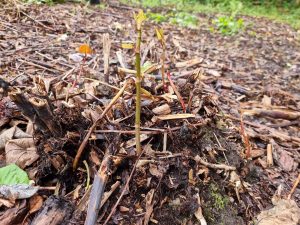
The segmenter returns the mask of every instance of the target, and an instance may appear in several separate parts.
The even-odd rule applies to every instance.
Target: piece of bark
[[[26,204],[26,200],[21,200],[14,208],[6,209],[4,213],[0,216],[0,224],[3,225],[14,225],[22,223],[22,222],[28,211],[27,205]]]
[[[44,203],[41,209],[38,214],[37,214],[33,220],[30,225],[63,225],[68,224],[68,222],[71,217],[74,210],[74,206],[68,201],[62,198],[54,196],[50,196]]]
[[[11,99],[18,107],[24,115],[25,116],[31,120],[37,127],[39,129],[43,132],[47,132],[48,130],[48,129],[45,123],[38,117],[34,108],[30,102],[28,100],[26,96],[22,93],[20,89],[16,89],[10,92],[9,91],[9,96]]]

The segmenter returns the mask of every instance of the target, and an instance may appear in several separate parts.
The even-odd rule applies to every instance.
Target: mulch
[[[28,98],[36,97],[49,100],[53,106],[53,120],[61,129],[61,134],[36,128],[32,132],[39,159],[29,165],[21,166],[39,187],[53,187],[57,197],[71,204],[74,210],[63,224],[84,224],[88,202],[87,183],[90,178],[90,185],[105,155],[109,150],[111,162],[108,172],[105,192],[111,193],[99,211],[98,222],[102,225],[120,196],[133,168],[135,170],[123,197],[119,203],[108,224],[198,224],[199,208],[208,224],[250,224],[259,212],[272,206],[272,197],[288,196],[300,171],[300,55],[299,34],[287,25],[270,21],[262,18],[243,17],[247,28],[236,35],[228,37],[212,31],[211,16],[198,14],[199,26],[195,30],[165,23],[159,25],[147,20],[143,28],[141,52],[145,72],[143,84],[144,89],[141,120],[143,155],[136,165],[134,131],[135,97],[134,75],[135,71],[135,49],[126,49],[123,43],[134,44],[137,38],[132,14],[138,9],[113,2],[104,9],[78,4],[36,5],[4,4],[0,12],[0,85],[4,95],[0,102],[0,129],[4,131],[14,126],[29,131],[28,116],[13,103],[9,93],[18,89]],[[73,172],[72,166],[76,153],[88,130],[127,80],[128,84],[123,94],[101,121],[90,137],[79,162],[79,168]],[[170,74],[167,91],[161,86],[161,63],[162,48],[156,37],[155,27],[163,28],[166,41],[166,55],[165,68]],[[29,199],[18,200],[11,208],[1,206],[0,217],[18,217],[17,221],[23,221],[26,213],[13,213],[22,204],[27,206],[27,213],[30,209]],[[111,47],[109,55],[109,72],[105,74],[103,44],[108,45],[103,37],[108,34]],[[77,48],[87,42],[93,50],[93,54],[86,56],[78,53]],[[37,193],[46,201],[53,198],[54,190],[42,190]],[[24,223],[29,224],[42,210],[27,215]],[[296,188],[292,197],[300,207],[300,189]],[[0,165],[7,165],[5,151],[1,150]],[[176,91],[182,96],[181,102]]]

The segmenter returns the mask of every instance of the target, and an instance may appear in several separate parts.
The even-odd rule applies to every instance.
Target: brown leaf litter
[[[107,179],[98,219],[101,225],[111,213],[109,224],[250,224],[257,219],[263,224],[277,223],[279,219],[290,219],[290,224],[297,223],[300,200],[300,188],[293,188],[292,200],[279,200],[273,205],[271,200],[280,190],[279,198],[285,199],[289,194],[299,173],[300,152],[299,123],[300,99],[299,75],[300,71],[299,46],[295,31],[284,25],[257,18],[245,18],[246,23],[253,21],[244,33],[229,37],[210,32],[209,18],[204,15],[198,15],[204,23],[197,29],[188,29],[164,24],[160,25],[164,32],[166,48],[165,69],[170,72],[167,90],[162,86],[160,68],[162,49],[155,32],[157,25],[148,21],[143,29],[142,63],[146,68],[143,72],[142,119],[141,130],[144,153],[139,162],[135,161],[134,118],[135,95],[134,76],[134,49],[127,48],[136,38],[132,17],[133,8],[114,2],[104,10],[76,4],[60,4],[52,6],[20,5],[17,10],[13,3],[3,4],[0,14],[0,85],[2,98],[0,102],[0,166],[13,162],[20,165],[39,188],[38,193],[29,199],[17,200],[13,203],[3,201],[12,208],[2,207],[0,213],[1,221],[5,224],[41,224],[50,220],[54,224],[84,224],[91,185],[100,167]],[[78,169],[73,171],[72,164],[79,148],[89,128],[96,120],[100,120],[89,137],[78,161]],[[77,52],[78,47],[87,43],[94,51],[86,55]],[[111,106],[111,101],[127,81],[126,89]],[[242,123],[244,135],[240,135]],[[275,215],[271,221],[267,215]]]

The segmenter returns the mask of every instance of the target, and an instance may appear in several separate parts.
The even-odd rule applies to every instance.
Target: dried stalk
[[[103,52],[104,68],[104,78],[106,83],[109,83],[109,58],[111,45],[111,41],[108,33],[107,33],[103,35]]]
[[[300,172],[295,182],[294,183],[294,184],[288,196],[288,199],[292,199],[291,198],[297,187],[300,181]]]

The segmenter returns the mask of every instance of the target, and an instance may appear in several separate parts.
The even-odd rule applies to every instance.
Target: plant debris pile
[[[0,103],[0,166],[4,167],[10,164],[18,165],[5,170],[18,177],[21,169],[28,174],[22,174],[22,183],[8,187],[0,178],[0,217],[4,224],[44,224],[47,220],[57,224],[84,224],[88,208],[92,185],[98,174],[105,177],[105,187],[97,220],[102,225],[109,218],[108,224],[214,224],[250,224],[262,210],[283,202],[282,198],[294,199],[293,206],[296,212],[300,203],[300,190],[294,184],[299,175],[300,149],[300,80],[299,45],[296,32],[284,25],[260,19],[244,18],[246,29],[237,35],[228,37],[211,31],[211,19],[203,15],[198,15],[199,27],[191,29],[174,26],[166,23],[160,25],[147,21],[143,27],[141,50],[142,88],[141,131],[142,155],[137,159],[135,151],[136,144],[135,139],[135,41],[137,36],[132,19],[134,8],[114,3],[104,10],[75,4],[66,4],[50,6],[16,5],[12,3],[3,4],[0,15],[1,98]],[[88,141],[81,154],[77,152],[87,136]],[[90,135],[86,135],[93,125],[97,125]]]

